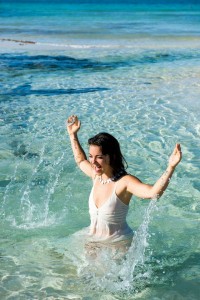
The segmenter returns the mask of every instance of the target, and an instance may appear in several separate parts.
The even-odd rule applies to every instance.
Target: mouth
[[[95,173],[100,174],[102,173],[102,167],[94,165],[93,164],[93,168],[95,172]]]

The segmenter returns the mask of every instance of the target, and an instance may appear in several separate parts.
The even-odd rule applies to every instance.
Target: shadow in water
[[[34,90],[36,89],[31,89],[31,85],[29,84],[23,84],[25,85],[21,85],[16,88],[6,92],[0,93],[1,95],[16,96],[20,96],[39,95],[37,96],[45,95],[50,96],[66,94],[75,94],[90,93],[92,92],[105,91],[109,89],[107,88],[96,87],[92,88],[86,88],[72,89],[74,88],[66,89],[40,89]]]

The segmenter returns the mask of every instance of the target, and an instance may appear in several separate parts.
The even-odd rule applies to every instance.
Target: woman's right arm
[[[82,123],[78,120],[77,116],[74,115],[69,117],[66,123],[67,129],[69,136],[73,153],[75,161],[80,168],[84,173],[90,177],[92,177],[92,169],[91,165],[87,159],[86,155],[83,149],[80,144],[79,140],[78,139],[78,134],[77,134],[80,128],[81,124]]]

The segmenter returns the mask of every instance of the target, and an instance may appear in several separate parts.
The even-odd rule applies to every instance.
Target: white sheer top
[[[95,240],[102,241],[111,241],[113,242],[126,240],[132,238],[133,232],[126,222],[126,218],[128,211],[129,206],[124,203],[120,200],[116,194],[116,188],[117,182],[115,184],[113,192],[109,198],[108,198],[98,209],[95,204],[93,195],[94,185],[91,191],[89,199],[89,210],[91,222],[90,227],[90,234]]]

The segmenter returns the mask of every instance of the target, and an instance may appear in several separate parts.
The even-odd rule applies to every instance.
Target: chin
[[[94,169],[95,173],[100,176],[101,174],[102,176],[103,171],[102,170],[98,170]]]
[[[102,176],[102,172],[96,171],[95,170],[96,175],[100,176],[101,174]]]

